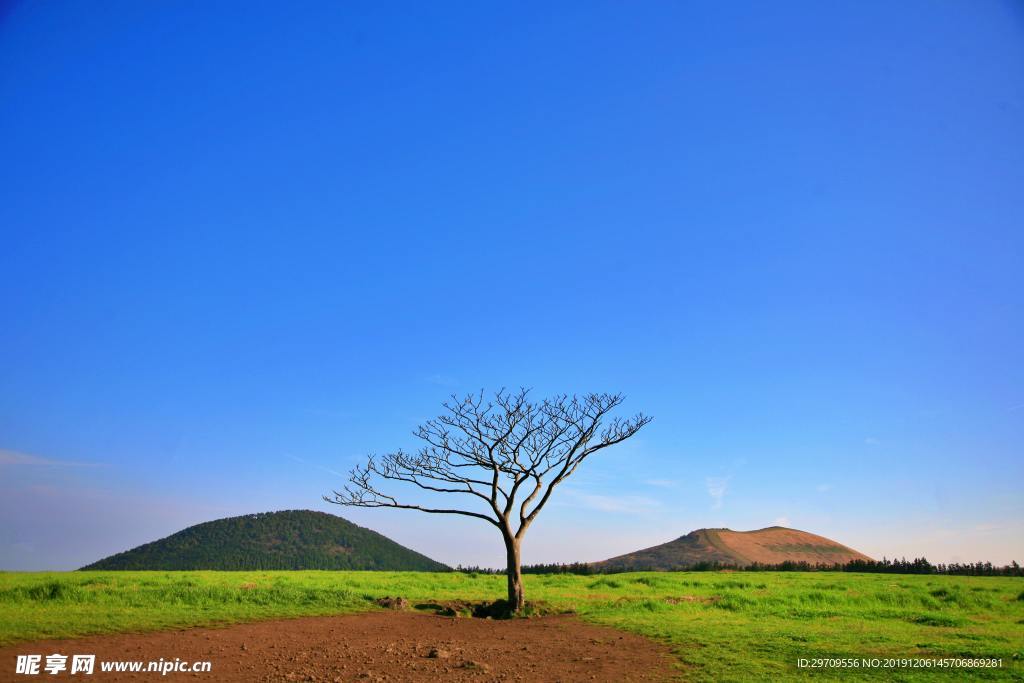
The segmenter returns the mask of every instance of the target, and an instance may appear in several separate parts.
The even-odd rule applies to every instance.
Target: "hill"
[[[307,509],[253,514],[216,520],[189,527],[170,536],[100,560],[81,569],[86,570],[264,570],[290,569],[447,571],[448,567],[400,545],[378,533],[358,526],[340,517]]]
[[[866,555],[824,537],[802,531],[777,526],[753,531],[739,532],[728,529],[700,529],[667,543],[608,559],[593,566],[605,571],[646,570],[680,570],[703,564],[715,564],[744,567],[755,563],[768,564],[780,564],[784,562],[806,562],[810,564],[827,564],[844,563],[854,560],[870,560]]]

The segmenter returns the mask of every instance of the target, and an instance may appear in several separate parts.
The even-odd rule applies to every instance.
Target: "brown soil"
[[[321,683],[357,681],[575,681],[665,681],[673,678],[672,659],[666,647],[636,635],[584,623],[571,616],[505,620],[451,618],[399,611],[389,611],[346,616],[307,618],[261,622],[218,628],[201,628],[140,634],[123,634],[16,644],[0,648],[0,680],[59,679],[117,681],[315,681]],[[54,653],[71,654],[96,654],[96,671],[92,676],[44,673],[37,676],[14,675],[17,654],[40,654],[44,656]],[[153,660],[212,661],[211,673],[101,673],[100,661],[127,660]]]
[[[748,562],[775,564],[787,561],[830,564],[835,563],[844,563],[854,560],[870,560],[866,555],[824,537],[802,531],[780,527],[772,527],[762,530],[746,532],[738,532],[726,529],[714,531],[717,541],[733,554],[743,558]]]
[[[726,529],[700,529],[667,543],[612,558],[595,564],[603,569],[632,571],[645,570],[682,570],[703,562],[728,566],[744,566],[754,563],[777,564],[788,561],[815,564],[842,564],[854,560],[871,560],[866,555],[824,537],[797,530],[780,527],[771,527],[754,531],[739,532]]]

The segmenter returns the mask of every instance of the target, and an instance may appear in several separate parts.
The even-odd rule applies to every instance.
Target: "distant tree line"
[[[995,566],[991,562],[934,564],[924,558],[883,560],[853,560],[846,563],[822,564],[788,561],[776,564],[754,563],[747,565],[738,565],[714,562],[701,562],[688,567],[684,571],[729,571],[818,572],[843,572],[909,574],[932,574],[974,576],[1004,576],[1019,577],[1024,576],[1024,568],[1015,561],[1006,566]],[[559,563],[528,565],[522,567],[522,574],[561,574],[590,575],[645,571],[652,571],[650,567],[624,567],[618,566],[614,569],[605,569],[598,565],[575,562],[566,564]],[[470,574],[504,574],[504,570],[476,567],[464,567],[459,565],[457,571]]]
[[[814,565],[804,562],[785,562],[773,565],[756,563],[742,569],[748,571],[827,571],[873,573],[910,574],[933,574],[975,576],[1024,576],[1024,569],[1015,561],[1009,565],[997,566],[990,562],[933,564],[923,557],[910,560],[904,558],[891,560],[884,558],[880,561],[872,560],[852,560],[846,563]]]

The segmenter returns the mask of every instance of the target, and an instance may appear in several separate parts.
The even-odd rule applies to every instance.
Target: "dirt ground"
[[[608,628],[588,625],[571,616],[508,620],[445,617],[404,611],[387,611],[357,615],[268,621],[217,628],[202,628],[141,634],[124,634],[24,643],[0,648],[0,681],[58,680],[147,681],[314,681],[319,683],[393,681],[665,681],[673,678],[672,659],[666,647],[641,637]],[[63,672],[53,676],[41,669],[39,676],[15,675],[17,654],[39,654],[45,656],[53,653],[72,654],[96,654],[96,667],[93,676]],[[101,673],[100,661],[127,660],[152,660],[212,661],[210,673]]]

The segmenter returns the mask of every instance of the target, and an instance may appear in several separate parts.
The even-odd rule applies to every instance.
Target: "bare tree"
[[[413,434],[424,443],[414,454],[400,450],[381,457],[370,455],[366,463],[352,469],[346,487],[323,500],[345,506],[399,508],[438,514],[452,514],[478,518],[493,525],[500,531],[506,547],[509,609],[517,613],[525,607],[520,562],[522,538],[549,500],[554,489],[577,470],[580,464],[594,453],[628,439],[652,420],[641,413],[626,419],[608,416],[625,398],[620,394],[561,395],[536,402],[529,401],[526,388],[514,393],[502,390],[486,401],[483,392],[460,399],[453,395],[441,415],[421,425]],[[436,506],[404,503],[379,488],[386,480],[405,484],[424,495],[449,494],[476,505]]]

